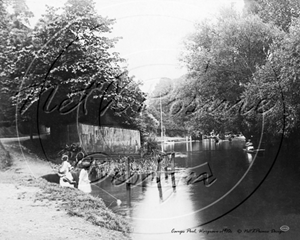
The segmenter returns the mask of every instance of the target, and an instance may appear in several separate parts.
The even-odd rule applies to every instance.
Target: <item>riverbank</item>
[[[0,170],[0,187],[2,190],[0,197],[1,226],[0,231],[1,239],[52,239],[115,239],[128,240],[130,228],[128,224],[122,217],[115,214],[109,209],[105,205],[101,199],[82,192],[77,189],[63,188],[56,184],[48,182],[40,177],[47,174],[55,173],[55,169],[53,165],[39,159],[36,155],[31,153],[25,148],[20,146],[16,143],[3,144],[5,148],[0,147],[0,156],[9,153],[10,159],[2,157],[1,162],[8,162],[11,164],[0,164],[5,169]]]

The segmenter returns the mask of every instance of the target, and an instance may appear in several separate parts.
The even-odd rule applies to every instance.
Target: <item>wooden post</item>
[[[163,199],[162,189],[160,176],[158,177],[157,178],[157,185],[159,192],[159,197],[162,201]]]
[[[129,184],[127,187],[128,192],[127,190],[128,194],[128,206],[131,207],[131,189]]]
[[[164,169],[165,174],[165,178],[167,181],[168,177],[168,165],[166,165]],[[168,156],[164,156],[164,158],[165,164],[167,162],[168,158]]]
[[[159,156],[157,159],[157,170],[156,168],[157,177],[159,177],[160,179],[161,171],[161,160]]]
[[[175,154],[174,151],[171,155],[171,172],[172,186],[174,192],[176,189],[175,174]]]
[[[171,173],[175,173],[175,155],[174,151],[171,155],[171,164],[170,162],[171,168]]]
[[[185,141],[186,139],[186,151],[189,151],[188,138],[188,137],[187,135]]]
[[[157,185],[159,192],[159,196],[162,201],[163,197],[162,193],[161,178],[161,163],[162,159],[159,157],[158,156],[157,163],[158,163],[157,168],[157,178],[156,176]]]
[[[141,182],[142,180],[141,184],[142,188],[142,192],[145,192],[147,184],[146,185],[147,178],[148,176],[146,172],[146,174],[142,172],[141,175]]]
[[[131,158],[127,157],[126,166],[127,164],[126,179],[126,186],[127,190],[130,189],[130,182],[131,184],[130,178],[131,174],[130,176],[130,159]]]

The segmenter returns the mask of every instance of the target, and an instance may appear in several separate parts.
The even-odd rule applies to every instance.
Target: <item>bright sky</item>
[[[143,91],[150,91],[158,80],[162,77],[177,78],[186,73],[185,68],[180,66],[179,57],[182,47],[182,41],[189,33],[193,31],[194,23],[206,17],[210,18],[214,17],[219,8],[230,5],[233,1],[237,9],[241,10],[243,6],[243,0],[127,0],[95,0],[99,14],[103,16],[116,19],[116,23],[113,30],[112,36],[120,36],[124,38],[116,45],[116,51],[120,53],[123,58],[127,59],[129,74],[136,76],[136,80],[141,80],[144,84]],[[62,6],[65,0],[27,0],[27,5],[37,18],[45,11],[45,4],[52,6]]]

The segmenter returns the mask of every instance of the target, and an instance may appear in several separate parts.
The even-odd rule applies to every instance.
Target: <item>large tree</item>
[[[257,15],[265,22],[271,22],[275,24],[283,30],[287,32],[294,18],[298,18],[300,15],[300,1],[298,0],[244,0],[245,4],[245,12],[249,12]]]
[[[123,60],[113,49],[117,39],[110,39],[108,36],[114,21],[100,16],[95,10],[94,2],[86,0],[69,0],[62,9],[48,7],[45,14],[39,20],[28,39],[29,43],[26,47],[31,51],[19,56],[19,66],[15,69],[15,73],[18,77],[11,79],[12,83],[20,86],[14,99],[18,107],[18,112],[22,119],[28,119],[36,124],[45,124],[54,129],[59,125],[74,122],[79,119],[92,124],[102,124],[104,120],[109,121],[104,116],[109,113],[110,119],[116,117],[124,124],[134,123],[133,119],[141,107],[144,100],[144,96],[138,85],[122,66]]]
[[[205,131],[215,130],[223,132],[228,131],[245,131],[243,122],[247,114],[256,108],[259,102],[249,102],[243,98],[243,93],[252,79],[253,75],[256,71],[257,67],[265,64],[269,52],[270,46],[274,40],[280,37],[280,31],[271,24],[264,23],[259,17],[251,14],[244,16],[229,10],[221,13],[217,21],[212,22],[204,21],[198,24],[194,33],[190,36],[186,42],[186,51],[182,59],[188,68],[187,85],[181,90],[188,99],[194,99],[190,105],[194,107],[190,114],[189,124],[196,130]]]
[[[0,3],[0,64],[1,71],[0,76],[0,113],[1,125],[10,126],[15,122],[15,108],[12,103],[11,98],[11,93],[18,87],[14,84],[15,78],[20,77],[20,74],[16,74],[18,68],[20,64],[20,56],[28,53],[30,51],[26,47],[28,44],[28,36],[31,32],[29,25],[29,19],[33,16],[26,5],[25,0],[7,0],[5,1],[1,0]]]
[[[300,89],[299,75],[300,75],[299,67],[300,57],[300,19],[293,22],[288,31],[282,38],[273,43],[270,49],[270,53],[266,63],[258,69],[254,76],[253,80],[249,85],[244,93],[247,98],[258,99],[262,96],[266,100],[265,105],[265,113],[263,117],[264,124],[268,133],[274,136],[284,133],[286,137],[288,137],[299,132],[300,112],[300,98],[298,93]]]

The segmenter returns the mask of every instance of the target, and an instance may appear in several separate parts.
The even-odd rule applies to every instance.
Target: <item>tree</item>
[[[149,95],[147,102],[148,108],[150,113],[159,121],[159,125],[158,129],[160,132],[163,125],[168,135],[175,135],[185,133],[186,129],[181,118],[183,115],[179,113],[180,109],[180,96],[177,92],[177,84],[179,84],[183,78],[175,79],[161,78],[155,87],[154,91]],[[161,125],[161,114],[162,115],[162,127]]]
[[[135,118],[135,124],[138,128],[139,129],[141,134],[141,138],[142,142],[145,142],[147,138],[157,134],[157,130],[159,125],[159,121],[150,113],[147,107],[148,106],[144,106],[141,112],[140,111],[140,115]]]
[[[101,124],[100,118],[107,113],[114,117],[118,117],[128,124],[132,123],[144,100],[144,95],[139,88],[139,84],[134,82],[126,70],[121,67],[124,61],[117,52],[113,52],[114,45],[118,39],[110,39],[107,35],[111,30],[114,21],[104,18],[97,14],[94,8],[94,2],[86,0],[82,1],[74,0],[69,0],[61,10],[52,7],[48,7],[45,13],[39,21],[28,38],[26,49],[31,50],[19,56],[19,64],[14,70],[15,76],[22,76],[13,78],[10,83],[21,87],[13,99],[17,105],[21,119],[28,118],[32,120],[37,117],[36,123],[48,125],[52,128],[56,128],[60,125],[75,122],[78,118],[90,123],[95,123],[95,118],[100,120],[96,123]]]
[[[27,37],[30,34],[31,30],[28,26],[29,20],[33,15],[28,9],[24,0],[9,0],[5,1],[0,1],[0,17],[1,15],[0,24],[0,66],[1,70],[0,79],[0,104],[1,114],[0,112],[1,125],[10,126],[15,122],[15,108],[12,103],[11,98],[11,92],[16,91],[17,87],[13,82],[15,78],[21,77],[15,73],[19,65],[19,56],[27,53],[26,45],[28,44]],[[13,11],[7,11],[10,7]]]
[[[245,11],[256,14],[266,23],[273,23],[285,31],[289,31],[288,30],[293,20],[294,19],[300,17],[300,2],[297,0],[275,0],[277,1],[269,0],[245,0]]]
[[[244,99],[242,94],[252,80],[253,75],[256,71],[257,67],[265,64],[271,43],[280,36],[280,32],[277,28],[270,24],[265,23],[257,16],[252,15],[242,16],[231,11],[222,13],[215,23],[205,21],[198,24],[194,33],[190,36],[186,42],[186,51],[182,60],[188,68],[189,72],[187,77],[188,85],[179,90],[190,99],[194,99],[191,104],[194,108],[190,115],[189,123],[191,127],[198,128],[198,130],[207,131],[214,129],[221,132],[243,130],[243,120],[250,109],[254,109],[259,102],[248,102]]]
[[[269,135],[274,136],[284,133],[284,137],[290,137],[293,135],[297,135],[300,118],[300,99],[298,94],[297,94],[300,89],[299,75],[300,49],[300,43],[299,39],[300,35],[300,19],[296,19],[291,25],[288,32],[284,36],[273,43],[270,48],[270,53],[266,63],[258,68],[258,69],[254,76],[253,80],[244,93],[247,98],[260,99],[262,95],[266,101],[264,105],[265,110],[264,111],[263,119],[266,131]],[[298,139],[293,138],[298,142]]]

